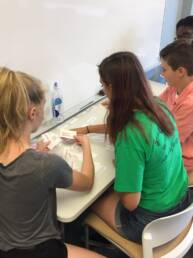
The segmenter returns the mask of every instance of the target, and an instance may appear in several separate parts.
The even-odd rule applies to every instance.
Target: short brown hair
[[[193,74],[193,45],[192,40],[177,40],[168,45],[160,51],[160,58],[164,59],[171,67],[174,70],[178,69],[180,67],[184,67],[187,71],[188,76],[192,76]]]

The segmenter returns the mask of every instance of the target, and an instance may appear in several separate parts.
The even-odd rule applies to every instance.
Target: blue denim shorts
[[[168,216],[174,214],[183,210],[189,206],[193,201],[193,190],[189,189],[188,189],[187,193],[177,205],[168,211],[159,213],[150,211],[141,207],[136,208],[135,210],[131,212],[124,207],[121,202],[118,203],[116,209],[115,216],[115,220],[117,228],[120,234],[127,239],[128,239],[137,243],[142,243],[142,233],[145,226],[152,221],[161,217]]]

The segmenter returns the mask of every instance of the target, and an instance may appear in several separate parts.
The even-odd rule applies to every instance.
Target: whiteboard
[[[49,94],[54,82],[57,80],[62,89],[64,101],[64,112],[70,116],[69,110],[77,111],[92,100],[99,89],[99,80],[97,70],[97,66],[102,60],[106,56],[116,51],[121,51],[125,50],[132,51],[140,58],[145,70],[150,69],[158,63],[158,57],[164,12],[165,0],[68,0],[0,0],[0,31],[1,35],[0,48],[0,65],[29,73],[41,79],[48,89],[48,97],[46,115],[46,119],[50,118],[50,108]]]

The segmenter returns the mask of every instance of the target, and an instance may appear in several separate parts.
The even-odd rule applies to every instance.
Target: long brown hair
[[[112,95],[110,100],[109,109],[109,113],[107,119],[107,124],[110,137],[111,141],[115,144],[117,133],[123,131],[128,123],[131,123],[137,127],[142,133],[145,137],[144,129],[135,117],[136,110],[140,110],[147,114],[148,117],[156,123],[165,134],[171,135],[173,131],[173,124],[160,105],[155,99],[149,86],[144,74],[143,69],[140,63],[137,58],[133,53],[129,52],[120,52],[113,54],[103,60],[99,66],[99,74],[102,80],[107,86],[107,87],[111,86],[112,90]]]
[[[10,138],[17,140],[19,139],[22,133],[24,125],[27,119],[28,106],[32,103],[37,105],[41,103],[44,98],[44,90],[40,81],[37,79],[27,74],[20,72],[16,72],[11,70],[7,68],[0,68],[0,153],[2,153],[6,146]]]

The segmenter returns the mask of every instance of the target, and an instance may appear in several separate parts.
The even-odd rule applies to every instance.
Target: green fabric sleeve
[[[115,146],[116,174],[114,188],[116,192],[141,192],[142,188],[144,171],[145,163],[145,154],[143,146],[143,141],[142,136],[140,132],[136,132],[137,128],[134,130],[127,130],[127,139],[123,136],[119,135],[118,139]]]

